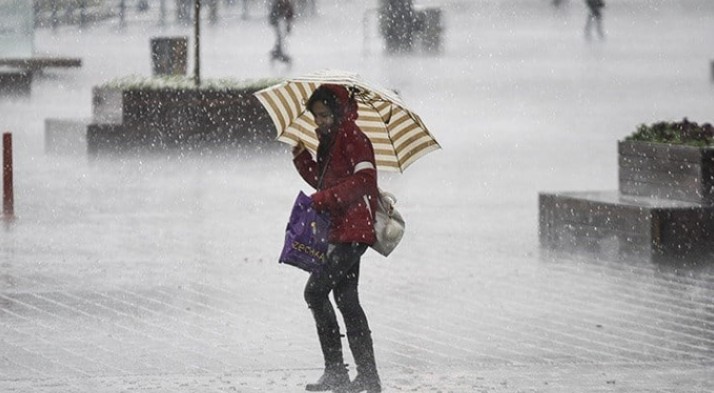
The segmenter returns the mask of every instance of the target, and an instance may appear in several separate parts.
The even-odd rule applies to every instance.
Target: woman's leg
[[[349,392],[360,392],[364,391],[376,393],[381,391],[381,383],[377,371],[371,334],[367,318],[360,303],[358,289],[360,263],[359,259],[366,249],[367,245],[356,245],[344,257],[356,260],[344,278],[334,289],[333,295],[344,320],[349,346],[355,360],[358,375],[347,390]]]
[[[350,244],[336,244],[328,253],[326,266],[321,272],[311,274],[306,285],[304,295],[307,303],[312,312],[316,325],[318,335],[325,362],[325,373],[317,384],[311,384],[307,386],[308,390],[318,391],[334,388],[336,384],[343,384],[349,382],[343,358],[341,339],[339,327],[332,304],[329,299],[329,293],[348,279],[347,275],[359,261],[360,252],[355,259],[354,245]]]
[[[343,317],[347,333],[369,331],[368,321],[359,300],[358,286],[360,267],[360,258],[366,249],[366,245],[357,244],[351,248],[349,252],[343,254],[345,258],[352,259],[351,267],[346,273],[344,279],[335,286],[333,293],[335,302]]]

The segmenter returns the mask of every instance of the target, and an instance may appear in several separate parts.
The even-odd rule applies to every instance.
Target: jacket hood
[[[344,86],[335,84],[324,84],[323,86],[331,91],[335,95],[339,108],[343,112],[339,114],[342,123],[349,122],[353,122],[358,118],[357,103],[354,98]]]

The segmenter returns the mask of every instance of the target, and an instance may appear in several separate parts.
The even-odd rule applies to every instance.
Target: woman
[[[344,86],[325,84],[315,90],[305,106],[312,114],[316,123],[319,142],[316,161],[301,143],[293,150],[295,166],[301,175],[316,191],[311,197],[315,209],[329,214],[331,224],[328,236],[329,246],[326,266],[322,271],[310,275],[304,293],[306,301],[313,314],[325,363],[325,372],[317,382],[306,386],[307,391],[381,392],[381,385],[376,367],[371,334],[366,316],[359,302],[358,289],[360,259],[367,247],[375,242],[374,221],[378,191],[374,152],[371,142],[355,123],[357,116],[357,105]],[[356,363],[357,375],[351,383],[343,357],[340,330],[332,304],[328,297],[331,291],[343,318],[349,346]]]

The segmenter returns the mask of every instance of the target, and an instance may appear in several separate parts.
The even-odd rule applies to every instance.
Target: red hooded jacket
[[[374,214],[376,210],[378,193],[376,168],[374,152],[371,142],[355,123],[357,116],[357,105],[344,87],[337,85],[327,85],[337,98],[343,113],[338,117],[340,122],[334,125],[331,132],[333,141],[329,151],[321,189],[311,196],[313,204],[318,211],[329,213],[331,225],[327,241],[333,243],[357,242],[372,245],[376,239],[374,229]],[[307,150],[305,150],[293,159],[299,173],[310,185],[317,189],[320,172],[318,164]]]

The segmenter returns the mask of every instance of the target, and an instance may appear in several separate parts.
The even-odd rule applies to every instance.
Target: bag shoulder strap
[[[329,145],[327,149],[327,156],[325,160],[324,165],[322,166],[320,175],[318,179],[318,185],[317,189],[320,190],[322,189],[323,182],[325,174],[331,160],[332,156],[334,152],[332,150],[335,144],[336,136],[333,136],[329,142]]]
[[[326,171],[332,157],[332,152],[328,150],[328,155],[326,161],[325,161],[318,179],[318,185],[317,189],[322,191],[322,187],[324,178]]]

